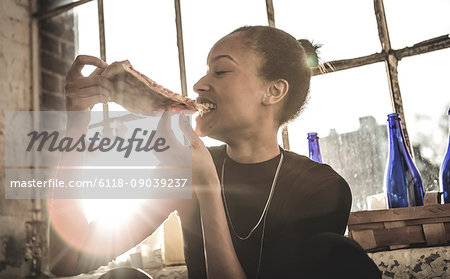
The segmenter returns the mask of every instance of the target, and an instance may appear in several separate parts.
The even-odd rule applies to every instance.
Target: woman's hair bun
[[[317,44],[313,44],[313,43],[306,39],[299,39],[298,41],[305,51],[306,55],[306,61],[308,65],[308,66],[313,67],[318,66],[319,62],[319,58],[318,55],[319,51],[318,50],[322,45]]]

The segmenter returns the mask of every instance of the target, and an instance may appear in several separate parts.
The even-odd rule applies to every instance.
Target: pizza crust
[[[110,101],[115,102],[121,105],[129,111],[140,111],[140,112],[156,110],[185,110],[194,112],[199,111],[201,115],[209,109],[205,106],[197,103],[189,98],[173,92],[165,88],[146,76],[134,69],[129,61],[127,60],[112,63],[103,71],[102,75],[108,79],[113,83],[114,87]]]

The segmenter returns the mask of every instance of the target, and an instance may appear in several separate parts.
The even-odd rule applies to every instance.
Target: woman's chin
[[[208,136],[207,131],[207,127],[208,125],[206,120],[204,116],[202,116],[198,115],[195,120],[196,122],[195,132],[196,132],[199,137],[201,137]]]
[[[204,137],[207,136],[206,130],[204,126],[203,124],[202,126],[202,120],[197,117],[196,119],[196,123],[195,130],[196,134],[200,137]]]
[[[196,134],[200,137],[204,137],[207,136],[199,126],[197,123],[195,130]]]

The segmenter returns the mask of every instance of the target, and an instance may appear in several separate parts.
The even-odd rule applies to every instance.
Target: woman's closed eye
[[[232,72],[230,71],[215,71],[214,74],[219,77],[222,76],[227,73]]]

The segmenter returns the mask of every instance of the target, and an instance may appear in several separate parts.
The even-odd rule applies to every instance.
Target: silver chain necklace
[[[227,155],[226,154],[222,165],[221,174],[221,185],[222,195],[224,202],[227,217],[230,223],[231,228],[234,234],[238,239],[243,240],[247,240],[253,233],[265,218],[264,217],[266,214],[273,196],[274,190],[279,176],[279,172],[281,168],[283,162],[284,156],[283,151],[281,151],[281,155],[272,183],[270,192],[267,200],[263,210],[256,224],[245,237],[239,235],[236,231],[233,224],[229,211],[225,194],[224,189],[224,169]]]

